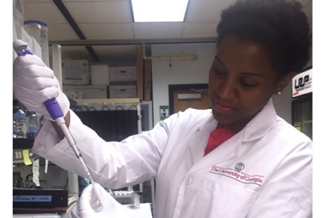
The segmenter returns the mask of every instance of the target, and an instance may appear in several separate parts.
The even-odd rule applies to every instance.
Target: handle
[[[53,99],[50,99],[44,102],[44,104],[47,110],[51,116],[52,119],[55,120],[60,117],[63,117],[64,115],[56,99],[55,98],[51,98]]]
[[[48,100],[43,103],[44,104],[52,119],[55,120],[60,117],[63,117],[64,115],[56,99],[54,98]],[[28,45],[23,41],[18,39],[14,41],[13,45],[14,49],[18,56],[24,56],[28,54],[30,55],[34,55],[33,54],[28,47]]]

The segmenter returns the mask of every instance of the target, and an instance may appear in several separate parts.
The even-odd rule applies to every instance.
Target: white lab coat
[[[108,188],[119,188],[146,181],[155,177],[157,184],[155,212],[154,218],[310,218],[312,213],[312,143],[309,138],[297,130],[281,118],[277,116],[271,99],[260,113],[248,123],[244,129],[204,157],[203,153],[210,133],[217,125],[210,110],[201,110],[189,109],[184,112],[179,112],[160,122],[150,131],[137,135],[129,137],[121,142],[105,142],[93,131],[82,124],[78,117],[72,111],[70,129],[96,182]],[[65,139],[59,142],[56,134],[51,124],[47,123],[37,137],[33,148],[34,152],[63,168],[83,176],[85,174],[73,152]]]

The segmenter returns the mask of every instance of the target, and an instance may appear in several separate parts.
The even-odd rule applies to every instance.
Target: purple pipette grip
[[[24,56],[28,54],[32,55],[34,54],[30,51],[31,50],[27,48],[27,49],[22,51],[18,51],[17,54],[19,56]]]
[[[52,119],[55,120],[60,117],[63,117],[64,115],[58,103],[55,98],[51,99],[50,99],[44,102],[44,104],[47,109],[47,110],[51,116]]]

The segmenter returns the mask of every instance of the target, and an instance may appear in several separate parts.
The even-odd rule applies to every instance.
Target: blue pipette
[[[48,100],[44,102],[44,104],[51,117],[58,125],[61,129],[77,157],[80,161],[87,175],[91,182],[92,183],[94,183],[94,180],[90,173],[90,172],[81,154],[78,149],[74,140],[68,128],[64,119],[64,115],[56,99],[54,98]],[[21,40],[18,39],[14,41],[13,45],[14,49],[18,56],[33,55],[33,54],[28,47],[26,43]]]

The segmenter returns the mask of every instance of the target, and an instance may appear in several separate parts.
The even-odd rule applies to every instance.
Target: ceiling
[[[48,30],[49,44],[61,44],[61,53],[62,59],[87,59],[93,62],[136,61],[136,48],[144,43],[147,45],[153,44],[176,43],[198,43],[213,42],[216,36],[216,27],[219,21],[221,11],[236,0],[190,0],[185,20],[185,22],[171,23],[133,23],[130,4],[130,0],[23,0],[24,6],[24,20],[38,20],[47,24]],[[303,10],[312,23],[312,0],[299,0],[303,6]]]

